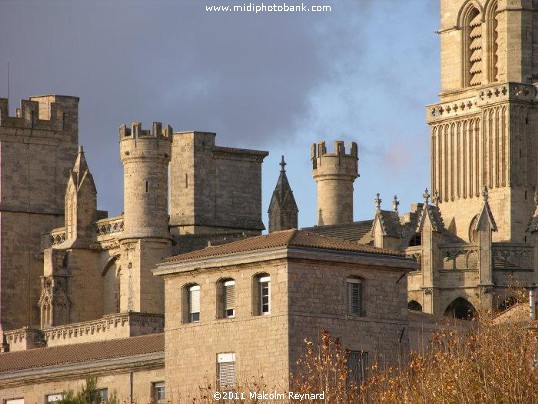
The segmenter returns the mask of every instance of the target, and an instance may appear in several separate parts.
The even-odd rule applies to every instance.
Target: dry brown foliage
[[[292,378],[293,391],[303,393],[317,394],[325,391],[325,402],[330,403],[344,403],[355,402],[359,400],[360,394],[359,387],[353,382],[347,364],[349,350],[343,349],[338,338],[332,339],[329,332],[325,330],[320,333],[320,341],[316,344],[309,340],[305,340],[306,350],[302,357],[298,362],[296,371]]]
[[[538,348],[536,337],[530,334],[525,324],[504,324],[496,325],[487,320],[479,320],[477,327],[464,336],[450,331],[435,336],[431,351],[422,356],[412,354],[406,366],[378,373],[373,368],[371,378],[361,387],[362,401],[366,402],[439,403],[538,403],[538,369],[533,366],[532,359]]]

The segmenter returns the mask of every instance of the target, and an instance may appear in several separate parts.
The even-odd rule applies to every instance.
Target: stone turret
[[[119,130],[121,159],[124,166],[124,232],[120,240],[121,253],[120,262],[120,312],[129,311],[159,313],[163,313],[164,309],[162,280],[152,276],[152,270],[157,262],[161,262],[165,257],[170,255],[171,238],[168,229],[168,165],[170,161],[172,128],[169,126],[163,130],[161,123],[154,123],[151,131],[143,130],[140,123],[133,123],[130,130],[123,124]]]
[[[286,175],[284,155],[282,157],[280,175],[271,199],[268,212],[269,214],[269,232],[298,228],[298,208]]]
[[[325,142],[319,142],[311,146],[312,173],[317,185],[317,195],[318,225],[330,225],[348,223],[353,222],[353,182],[358,176],[358,151],[356,143],[352,141],[350,152],[346,154],[344,142],[336,140],[333,153],[328,153],[326,147]]]
[[[131,130],[124,125],[119,128],[120,157],[124,167],[124,218],[125,237],[132,238],[155,237],[168,237],[168,165],[170,161],[172,128],[169,126],[163,130],[161,123],[154,122],[152,131],[142,129],[141,123],[133,123]]]

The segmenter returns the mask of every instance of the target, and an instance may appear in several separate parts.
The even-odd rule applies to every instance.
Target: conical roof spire
[[[286,163],[283,155],[280,164],[281,168],[279,177],[274,191],[271,200],[268,212],[269,214],[269,232],[289,229],[298,227],[298,208],[291,188],[287,177],[285,168]]]

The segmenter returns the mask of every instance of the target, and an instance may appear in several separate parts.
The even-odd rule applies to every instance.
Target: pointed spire
[[[85,180],[91,182],[95,192],[95,185],[86,160],[85,157],[84,151],[82,146],[79,146],[78,153],[75,162],[71,171],[71,177],[74,183],[75,189],[79,189],[81,185]]]
[[[439,206],[440,200],[440,196],[438,191],[436,190],[432,198],[432,202],[433,202],[435,206]]]
[[[269,232],[298,228],[298,208],[288,181],[285,168],[286,162],[283,155],[280,164],[281,168],[279,177],[269,205]]]
[[[493,231],[497,231],[497,229],[495,221],[489,205],[489,195],[488,190],[486,186],[484,186],[481,193],[484,201],[482,208],[478,216],[478,219],[474,229],[478,230],[485,229],[489,229]],[[487,224],[490,227],[483,227]]]
[[[429,200],[431,195],[429,193],[428,188],[426,188],[423,195],[425,205],[428,205],[429,204]]]
[[[392,203],[393,210],[396,212],[398,212],[398,207],[400,203],[397,198],[397,195],[394,195],[394,197]]]
[[[85,173],[85,171],[89,170],[88,165],[86,161],[84,153],[83,146],[79,146],[79,148],[76,160],[73,168],[72,171],[79,174],[79,178],[82,176],[80,175]]]
[[[281,158],[281,162],[280,164],[281,168],[280,172],[283,173],[287,172],[286,171],[285,169],[286,163],[284,157],[284,156],[283,154]]]
[[[482,191],[482,195],[484,202],[488,202],[489,195],[488,190],[486,186],[483,186]]]
[[[382,200],[380,198],[380,193],[377,193],[375,198],[374,201],[376,208],[377,211],[381,210],[381,206]]]

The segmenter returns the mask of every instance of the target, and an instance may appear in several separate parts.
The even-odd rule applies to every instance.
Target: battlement
[[[158,122],[153,122],[152,130],[146,129],[147,130],[142,129],[142,122],[133,122],[130,129],[124,124],[120,125],[119,131],[120,141],[126,138],[132,138],[136,139],[141,138],[149,138],[151,137],[156,138],[161,137],[166,138],[170,138],[173,132],[172,127],[168,124],[163,130],[162,123]]]
[[[322,141],[311,146],[311,157],[313,168],[315,171],[323,165],[323,160],[331,161],[330,166],[339,170],[357,172],[358,149],[356,142],[351,142],[349,153],[346,153],[345,143],[342,141],[334,141],[334,152],[330,153],[327,150],[326,143]]]
[[[130,129],[125,125],[121,125],[119,129],[120,157],[123,163],[139,161],[153,161],[167,164],[170,161],[172,137],[173,131],[169,125],[164,128],[160,122],[154,122],[151,130],[143,130],[141,122],[134,122]]]
[[[78,97],[50,95],[34,96],[27,100],[21,100],[21,106],[16,109],[16,116],[9,116],[9,100],[5,98],[0,98],[0,127],[6,128],[25,129],[52,131],[59,131],[76,130],[78,127]]]

